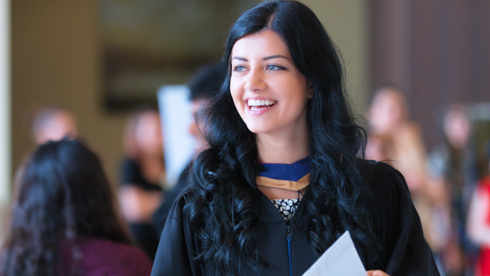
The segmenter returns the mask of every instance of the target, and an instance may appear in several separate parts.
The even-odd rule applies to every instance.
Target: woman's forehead
[[[290,52],[287,46],[279,35],[270,29],[267,29],[262,31],[244,36],[236,41],[232,49],[232,53],[230,59],[239,58],[246,58],[244,59],[255,57],[268,57],[276,55],[280,55],[289,58],[291,57]]]

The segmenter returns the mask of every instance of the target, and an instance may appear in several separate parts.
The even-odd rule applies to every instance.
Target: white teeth
[[[261,100],[249,99],[248,102],[248,106],[252,107],[265,106],[270,106],[275,104],[277,102],[273,100]]]

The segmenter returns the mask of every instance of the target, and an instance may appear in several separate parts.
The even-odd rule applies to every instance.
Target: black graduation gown
[[[375,199],[375,203],[371,208],[375,222],[377,236],[381,237],[381,242],[384,249],[377,264],[371,265],[366,265],[365,256],[370,253],[359,250],[360,256],[367,270],[380,269],[391,275],[439,275],[430,249],[423,236],[420,220],[411,200],[408,188],[402,175],[390,166],[383,163],[360,161],[360,168],[364,184],[369,186]],[[291,246],[288,252],[286,221],[265,195],[261,194],[261,202],[262,214],[259,221],[257,247],[260,259],[266,262],[267,266],[260,269],[259,274],[245,269],[238,275],[256,275],[279,276],[290,275],[289,254],[291,254],[292,275],[302,275],[316,260],[319,256],[308,243],[307,239],[308,235],[305,205],[304,201],[307,197],[300,203],[290,224]],[[162,234],[151,276],[176,275],[215,275],[215,268],[213,263],[208,263],[201,267],[196,265],[192,261],[197,245],[197,238],[188,223],[182,219],[183,198],[174,205],[168,218]]]

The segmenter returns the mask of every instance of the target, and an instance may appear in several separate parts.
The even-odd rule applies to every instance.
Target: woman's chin
[[[247,124],[248,130],[255,134],[264,134],[270,132],[271,129],[266,127],[262,126]]]

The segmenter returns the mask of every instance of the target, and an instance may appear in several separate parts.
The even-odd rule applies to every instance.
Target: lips
[[[278,102],[274,100],[264,99],[248,99],[247,104],[251,111],[252,110],[261,110],[266,109],[271,107]]]

